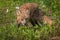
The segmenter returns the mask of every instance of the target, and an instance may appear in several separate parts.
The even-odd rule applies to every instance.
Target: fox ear
[[[26,14],[27,12],[29,15],[30,11],[31,10],[26,10]]]
[[[18,10],[17,13],[17,15],[20,15],[21,13],[22,12]]]

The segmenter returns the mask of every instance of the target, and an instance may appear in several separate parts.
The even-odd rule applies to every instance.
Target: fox
[[[33,15],[33,12],[38,9],[38,4],[34,3],[26,3],[22,5],[17,12],[17,23],[18,25],[22,24],[23,25],[27,25],[27,22],[31,19],[31,15]]]
[[[46,21],[47,24],[52,24],[52,20],[47,16],[45,14],[42,10],[41,12],[41,8],[40,10],[38,4],[34,3],[26,3],[21,6],[20,7],[17,11],[17,22],[18,26],[23,25],[28,25],[29,22],[31,25],[35,26],[35,24],[36,24],[40,26],[41,25],[37,23],[40,23],[42,20]]]

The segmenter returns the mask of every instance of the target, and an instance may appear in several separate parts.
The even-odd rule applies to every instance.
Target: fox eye
[[[22,22],[24,19],[21,19]]]

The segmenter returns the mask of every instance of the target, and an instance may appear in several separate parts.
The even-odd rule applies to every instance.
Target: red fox
[[[43,12],[43,11],[40,10],[38,4],[34,3],[26,3],[22,5],[17,12],[17,24],[20,25],[20,24],[25,25],[29,22],[32,22],[30,23],[34,26],[36,23],[37,25],[39,21],[40,22],[42,20],[46,21],[47,24],[51,24],[52,22],[52,21],[49,17],[48,19],[48,15],[47,17]]]

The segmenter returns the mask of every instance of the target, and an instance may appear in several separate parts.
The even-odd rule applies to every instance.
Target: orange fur
[[[53,21],[47,16],[45,15],[44,14],[43,19],[46,23],[46,24],[51,25],[52,25]]]

